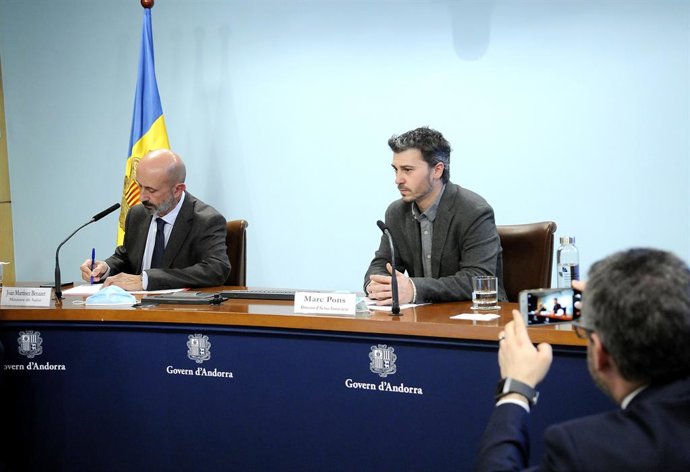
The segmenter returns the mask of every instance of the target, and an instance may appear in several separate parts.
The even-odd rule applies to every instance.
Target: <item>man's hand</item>
[[[535,348],[530,339],[521,314],[518,310],[513,310],[513,321],[509,322],[499,336],[499,364],[502,378],[509,377],[529,385],[534,388],[546,376],[552,361],[552,347],[546,343],[541,343]]]
[[[392,276],[378,275],[370,275],[370,282],[367,287],[367,293],[368,297],[376,301],[376,305],[392,305]],[[399,303],[402,304],[410,303],[412,301],[413,293],[412,283],[408,277],[396,270]],[[386,266],[388,272],[392,274],[392,267],[389,262]]]
[[[113,276],[108,277],[105,281],[103,285],[106,287],[111,285],[115,285],[120,287],[125,290],[130,291],[143,291],[142,281],[142,277],[139,275],[135,275],[123,273],[118,274]]]
[[[87,259],[80,267],[82,279],[87,282],[91,282],[91,276],[93,276],[94,282],[98,282],[102,279],[100,278],[105,275],[108,269],[108,265],[103,261],[96,261],[92,272],[91,267],[92,259]]]

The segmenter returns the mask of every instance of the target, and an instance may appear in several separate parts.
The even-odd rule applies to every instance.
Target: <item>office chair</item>
[[[231,272],[224,285],[233,286],[246,286],[246,229],[248,226],[248,221],[241,219],[235,220],[227,221],[226,226],[227,232],[226,237],[227,253],[231,266]]]
[[[555,222],[547,221],[527,224],[497,226],[503,252],[503,283],[509,302],[518,302],[519,292],[524,289],[547,288],[551,285],[553,258],[554,236],[557,226]]]

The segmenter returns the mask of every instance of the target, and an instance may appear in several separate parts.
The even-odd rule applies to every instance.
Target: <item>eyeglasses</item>
[[[583,325],[578,321],[573,321],[572,325],[578,338],[587,340],[590,339],[591,335],[595,330],[591,328],[587,327]]]

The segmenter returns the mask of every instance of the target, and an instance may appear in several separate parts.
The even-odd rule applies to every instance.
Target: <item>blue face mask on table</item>
[[[87,298],[85,302],[86,305],[133,305],[138,302],[134,296],[118,286],[112,285],[102,289]]]

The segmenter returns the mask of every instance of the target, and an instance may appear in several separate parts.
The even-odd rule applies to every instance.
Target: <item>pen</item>
[[[93,272],[95,263],[95,248],[92,248],[91,259],[91,268],[90,266],[91,273],[90,282],[92,286],[94,282]]]

